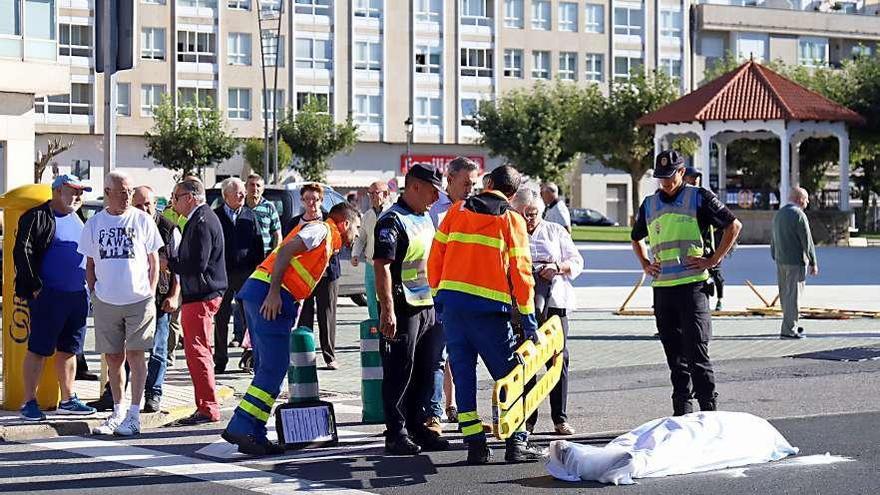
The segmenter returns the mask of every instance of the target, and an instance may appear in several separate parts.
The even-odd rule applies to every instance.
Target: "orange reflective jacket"
[[[284,272],[282,280],[282,287],[289,292],[296,301],[301,301],[308,298],[321,278],[329,263],[330,256],[340,249],[342,244],[341,236],[335,223],[331,218],[322,223],[328,227],[329,234],[320,245],[315,248],[295,256],[290,261],[290,265]],[[280,247],[290,241],[301,231],[305,224],[295,227],[257,268],[250,277],[270,283],[276,257]]]
[[[428,273],[429,283],[433,291],[446,290],[456,291],[508,304],[512,304],[511,293],[521,314],[534,314],[534,280],[532,276],[528,234],[525,221],[516,211],[504,208],[497,214],[475,212],[467,207],[467,201],[459,201],[451,206],[436,232],[428,262]],[[501,199],[506,202],[506,198],[498,191],[488,191],[480,195],[496,202]]]

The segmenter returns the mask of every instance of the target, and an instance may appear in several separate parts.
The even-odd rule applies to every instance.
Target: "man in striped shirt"
[[[265,256],[281,243],[281,224],[279,215],[274,205],[269,201],[262,197],[265,186],[263,178],[257,174],[252,174],[247,177],[246,186],[246,205],[255,212],[263,240],[264,252]]]

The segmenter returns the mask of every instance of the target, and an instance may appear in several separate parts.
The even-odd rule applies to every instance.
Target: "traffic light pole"
[[[116,23],[112,20],[116,19],[116,2],[112,0],[97,0],[103,3],[104,15],[102,21],[102,26],[103,35],[101,41],[104,55],[103,59],[104,79],[104,163],[103,171],[105,176],[116,168],[116,149],[117,95],[116,87],[117,77],[116,72],[117,48],[113,40],[117,38],[114,34],[117,28]]]

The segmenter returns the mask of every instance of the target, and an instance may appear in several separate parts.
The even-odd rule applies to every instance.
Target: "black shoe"
[[[706,401],[699,401],[700,410],[703,412],[712,411],[717,411],[717,401],[714,399]]]
[[[102,394],[100,398],[97,400],[89,402],[85,405],[94,408],[99,412],[104,412],[113,410],[114,404],[111,394]]]
[[[542,460],[543,456],[543,452],[539,448],[535,447],[524,440],[507,439],[506,443],[505,458],[505,462],[534,462]]]
[[[98,381],[99,379],[98,375],[85,371],[86,372],[77,373],[75,376],[75,380],[80,381]]]
[[[673,399],[673,416],[682,416],[694,412],[693,405],[692,401],[690,399],[684,400]]]
[[[386,453],[393,455],[416,455],[421,452],[422,448],[411,440],[407,435],[393,440],[389,439],[386,439],[385,448]]]
[[[420,446],[423,451],[444,451],[448,450],[450,446],[449,441],[433,432],[426,429],[426,431],[412,435],[413,442]]]
[[[252,435],[238,434],[232,433],[225,429],[221,434],[221,438],[230,443],[238,446],[238,451],[243,454],[255,456],[274,455],[279,455],[285,453],[285,448],[281,445],[270,442],[267,440],[261,441],[257,439]]]
[[[468,448],[467,465],[484,465],[489,463],[492,457],[492,452],[484,439],[480,441],[476,441],[468,442]]]
[[[210,423],[215,423],[220,421],[218,420],[214,420],[207,416],[199,412],[196,412],[190,416],[181,419],[171,424],[174,426],[193,426]]]
[[[795,340],[802,339],[806,337],[805,333],[799,333],[791,334],[784,333],[780,334],[780,339],[791,339]]]
[[[147,413],[155,413],[160,411],[160,400],[154,397],[149,397],[144,399],[145,400],[142,412]]]

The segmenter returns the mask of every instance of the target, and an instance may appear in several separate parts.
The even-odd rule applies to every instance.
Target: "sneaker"
[[[449,423],[458,423],[458,412],[456,406],[448,406],[446,409],[446,421]]]
[[[792,339],[796,340],[798,339],[802,339],[806,337],[805,333],[797,333],[793,334],[783,333],[781,334],[780,335],[780,339]]]
[[[160,411],[160,400],[155,397],[146,397],[142,411],[145,413],[155,413]]]
[[[386,438],[385,447],[386,454],[394,455],[416,455],[420,453],[422,449],[407,436],[404,436],[393,440]]]
[[[137,436],[140,432],[140,420],[129,414],[114,430],[113,434],[117,436]]]
[[[215,420],[197,411],[190,416],[181,419],[171,424],[174,426],[193,426],[210,423],[214,423],[219,422],[219,419]]]
[[[575,430],[566,422],[555,424],[555,432],[559,435],[563,435],[567,436],[575,434]]]
[[[272,455],[279,455],[285,453],[285,449],[283,445],[271,442],[264,438],[256,438],[254,435],[233,433],[228,430],[224,430],[221,434],[221,438],[230,443],[238,446],[238,452],[243,454],[255,456]]]
[[[230,342],[228,346],[230,348],[236,348],[241,347],[241,343],[237,340],[234,340]]]
[[[93,408],[99,412],[104,412],[113,410],[114,404],[111,394],[109,393],[103,393],[99,399],[97,400],[86,403],[87,406]]]
[[[340,366],[338,362],[334,360],[326,364],[326,368],[329,370],[338,370]]]
[[[66,401],[62,401],[59,405],[56,411],[56,414],[63,415],[92,415],[98,411],[94,408],[89,406],[83,402],[74,394]]]
[[[439,417],[432,416],[425,422],[424,426],[429,430],[437,435],[441,435],[443,431],[442,425]]]
[[[29,421],[41,421],[46,419],[45,414],[40,410],[36,400],[32,399],[23,405],[20,410],[20,418]]]
[[[433,431],[428,429],[426,429],[412,435],[413,442],[420,446],[423,451],[444,451],[448,450],[450,446],[449,441]]]
[[[534,462],[542,460],[543,456],[543,451],[539,448],[532,445],[524,440],[511,439],[506,440],[505,461],[518,463],[523,462]]]
[[[124,418],[121,417],[114,414],[110,414],[101,425],[93,429],[92,434],[95,435],[112,435],[116,429],[122,422]]]
[[[492,450],[489,448],[485,439],[484,440],[467,442],[468,448],[468,454],[466,463],[469,465],[481,465],[488,464],[492,457]]]
[[[722,311],[722,301],[719,299],[716,304],[715,309],[715,311]]]

